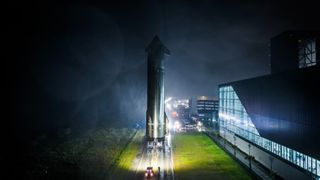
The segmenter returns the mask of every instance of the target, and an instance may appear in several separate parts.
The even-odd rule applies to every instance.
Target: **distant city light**
[[[175,121],[174,126],[175,129],[180,129],[181,125],[179,121]]]
[[[197,126],[198,131],[201,132],[203,127],[201,126],[203,125],[202,122],[198,121]]]
[[[165,102],[166,103],[172,100],[172,97],[170,97],[166,99]]]
[[[175,111],[172,112],[172,117],[176,118],[177,117],[179,116],[177,112]]]
[[[166,103],[166,107],[169,111],[170,110],[172,109],[172,105],[170,103]]]
[[[167,128],[172,129],[172,125],[169,121],[168,126],[169,127]],[[169,133],[169,135],[170,135],[170,134]]]

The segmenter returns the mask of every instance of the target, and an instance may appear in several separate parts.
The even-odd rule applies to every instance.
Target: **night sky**
[[[269,42],[270,38],[286,30],[305,29],[320,29],[318,6],[316,2],[302,1],[240,1],[175,1],[171,0],[155,1],[150,0],[140,1],[94,1],[38,1],[11,2],[5,17],[7,24],[9,41],[6,46],[10,55],[9,63],[10,77],[9,111],[14,127],[20,136],[30,134],[54,131],[59,128],[72,127],[85,128],[103,125],[112,126],[133,126],[138,122],[145,123],[146,100],[146,55],[145,48],[156,33],[171,52],[165,63],[165,96],[188,97],[196,97],[200,95],[216,96],[218,84],[263,75],[269,73]]]

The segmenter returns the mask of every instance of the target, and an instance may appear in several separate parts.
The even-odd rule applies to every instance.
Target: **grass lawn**
[[[205,135],[201,133],[184,133],[180,134],[175,134],[173,141],[174,166],[175,178],[179,180],[180,179],[220,179],[227,180],[252,179],[248,173],[227,154],[214,143],[210,138]]]
[[[118,179],[130,179],[131,174],[132,176],[133,171],[131,168],[136,157],[141,147],[142,141],[145,134],[144,135],[144,130],[139,130],[135,136],[124,151],[119,158],[118,162],[111,176],[111,179],[115,178]]]

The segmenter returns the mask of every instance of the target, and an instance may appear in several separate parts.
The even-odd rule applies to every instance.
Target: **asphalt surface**
[[[174,178],[173,163],[172,155],[171,144],[170,138],[166,138],[169,139],[163,144],[165,145],[159,146],[147,147],[147,141],[144,141],[141,155],[138,161],[135,165],[135,175],[134,179],[140,180],[141,179],[154,179],[169,180],[173,180]],[[153,167],[153,172],[154,172],[153,176],[147,176],[146,178],[145,174],[147,167]],[[159,168],[160,166],[160,170],[159,172]]]

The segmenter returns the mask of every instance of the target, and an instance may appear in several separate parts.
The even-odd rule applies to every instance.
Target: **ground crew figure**
[[[158,166],[158,176],[160,176],[160,166]]]

